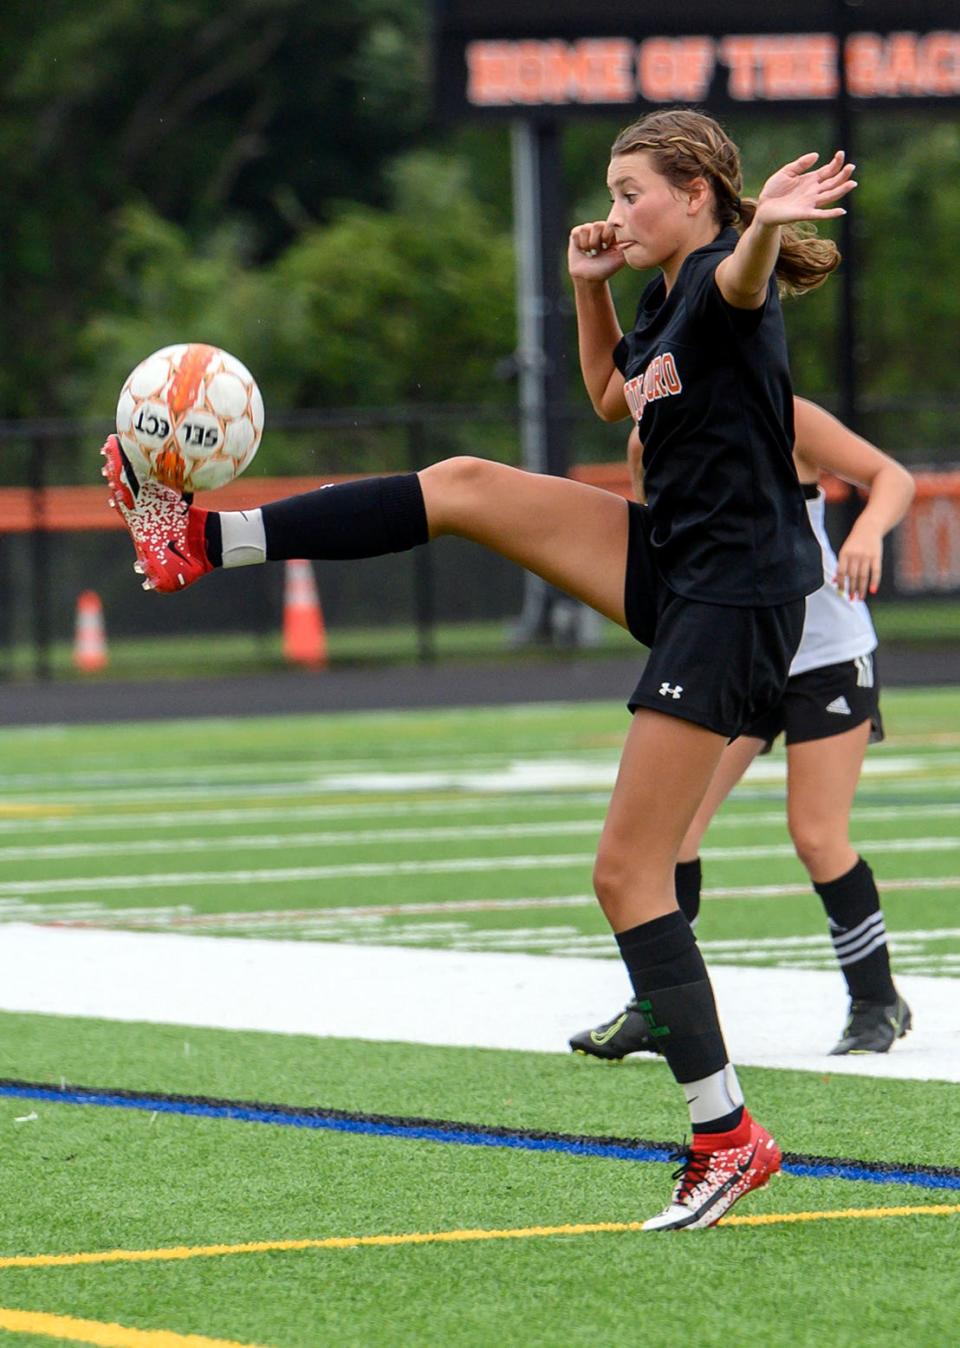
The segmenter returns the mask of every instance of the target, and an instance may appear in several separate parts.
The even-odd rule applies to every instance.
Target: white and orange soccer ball
[[[209,490],[225,485],[245,469],[252,460],[260,442],[264,421],[263,401],[255,380],[241,361],[217,347],[197,342],[163,347],[138,364],[125,381],[119,397],[116,416],[117,433],[138,477],[149,477],[186,492]]]

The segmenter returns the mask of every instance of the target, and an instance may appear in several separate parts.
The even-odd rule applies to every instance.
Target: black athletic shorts
[[[803,672],[789,678],[781,702],[764,716],[746,726],[742,734],[767,741],[763,751],[768,753],[779,734],[785,733],[785,743],[789,745],[820,740],[846,732],[869,720],[871,727],[869,742],[879,742],[885,737],[879,707],[879,685],[874,654],[867,654],[848,661]]]
[[[625,590],[625,613],[630,634],[651,649],[642,676],[627,705],[632,712],[643,707],[673,715],[733,739],[781,702],[790,666],[801,637],[805,611],[805,600],[771,607],[740,607],[696,601],[677,595],[665,584],[656,566],[649,537],[649,511],[629,502],[629,541]]]

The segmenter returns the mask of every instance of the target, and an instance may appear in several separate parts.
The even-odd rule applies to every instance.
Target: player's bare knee
[[[798,858],[807,870],[815,879],[830,869],[834,859],[850,848],[845,834],[839,834],[833,829],[827,826],[817,826],[804,822],[790,824],[791,838]]]
[[[495,487],[494,472],[499,465],[475,456],[461,455],[442,460],[423,470],[419,474],[432,534],[460,531],[469,521],[478,503]]]
[[[593,887],[600,905],[608,919],[616,925],[616,918],[627,902],[630,890],[630,883],[633,871],[617,848],[605,847],[601,844],[596,857],[593,870]]]

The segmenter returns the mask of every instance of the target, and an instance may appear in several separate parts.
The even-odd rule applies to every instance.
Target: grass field
[[[609,704],[7,731],[0,795],[0,1115],[6,1178],[0,1233],[0,1332],[17,1344],[74,1342],[157,1348],[216,1343],[260,1345],[668,1345],[944,1345],[957,1339],[956,1281],[960,1267],[960,1016],[933,1024],[923,1006],[956,1006],[960,968],[960,694],[939,690],[886,696],[887,743],[870,751],[853,833],[880,878],[895,964],[917,1012],[916,1031],[887,1057],[843,1066],[824,1055],[840,1028],[843,995],[818,905],[790,848],[783,820],[783,755],[763,760],[716,821],[703,854],[707,894],[698,934],[720,990],[765,987],[764,1004],[721,1003],[731,1043],[745,1048],[741,1072],[749,1101],[789,1154],[785,1173],[714,1231],[665,1238],[639,1234],[636,1223],[661,1207],[670,1188],[669,1148],[685,1131],[683,1103],[661,1062],[642,1057],[615,1067],[565,1053],[564,1033],[580,1029],[590,996],[609,1015],[626,994],[610,938],[589,891],[591,859],[627,716]],[[785,1026],[782,1054],[752,1045],[753,1021]]]

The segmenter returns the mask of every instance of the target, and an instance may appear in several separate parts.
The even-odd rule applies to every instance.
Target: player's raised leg
[[[457,457],[433,465],[419,473],[431,539],[446,533],[470,539],[531,571],[625,627],[624,589],[628,544],[628,504],[609,492],[558,477],[531,473],[481,458]]]
[[[103,449],[111,502],[119,511],[132,537],[145,588],[170,593],[189,585],[216,566],[232,567],[285,558],[356,559],[403,551],[446,533],[468,538],[529,569],[624,626],[624,585],[628,538],[627,502],[610,493],[569,480],[530,473],[481,458],[460,457],[442,461],[416,474],[389,475],[329,486],[243,512],[207,512],[156,481],[138,482],[116,436],[110,436]]]

